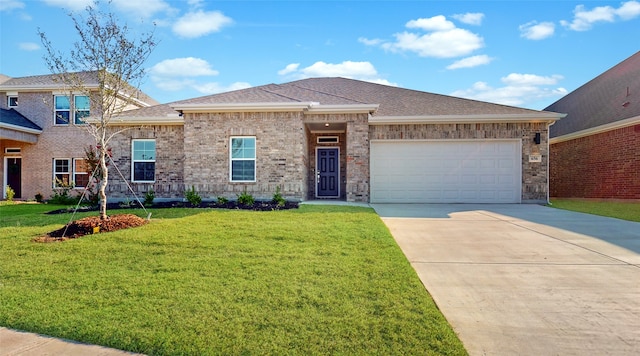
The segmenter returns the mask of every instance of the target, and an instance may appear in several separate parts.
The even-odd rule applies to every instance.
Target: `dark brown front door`
[[[11,187],[15,193],[14,198],[22,198],[21,189],[21,158],[7,158],[7,185]]]

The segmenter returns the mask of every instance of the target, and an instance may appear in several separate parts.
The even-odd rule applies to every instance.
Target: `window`
[[[68,159],[54,159],[53,167],[54,173],[54,188],[69,187],[69,186],[85,188],[89,181],[88,166],[85,159]]]
[[[54,112],[55,120],[55,125],[68,125],[70,121],[69,122],[70,116],[70,104],[68,96],[54,96],[55,106],[55,114]]]
[[[90,116],[90,102],[88,96],[80,95],[74,96],[74,114],[72,114],[69,96],[57,95],[54,98],[55,111],[54,115],[55,125],[68,125],[71,121],[72,117],[75,124],[84,124],[83,118]]]
[[[155,182],[155,168],[156,148],[156,144],[155,140],[149,139],[141,140],[133,140],[132,145],[132,181],[137,182]]]
[[[83,187],[83,188],[87,186],[89,182],[88,166],[86,160],[82,159],[74,159],[74,166],[73,171],[75,187]]]
[[[70,159],[54,159],[54,188],[57,188],[69,186],[71,183],[70,177],[71,170]]]
[[[90,105],[88,96],[74,96],[75,116],[75,124],[86,124],[82,119],[88,117],[90,114]]]
[[[239,182],[246,181],[251,182],[256,180],[256,175],[255,171],[256,163],[256,137],[231,137],[231,143],[230,162],[231,166],[230,171],[230,180],[234,182]]]
[[[17,107],[18,105],[18,96],[8,96],[7,99],[7,103],[8,107]]]

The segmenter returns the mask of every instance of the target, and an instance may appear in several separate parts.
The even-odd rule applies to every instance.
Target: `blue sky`
[[[113,0],[110,9],[134,31],[150,31],[154,22],[156,38],[161,41],[147,61],[148,77],[140,88],[160,102],[168,102],[269,83],[281,83],[309,77],[340,76],[425,91],[535,109],[542,109],[640,50],[640,0],[620,1],[326,1],[242,1],[166,0]],[[80,14],[93,0],[0,0],[0,73],[13,77],[48,74],[43,58],[44,52],[37,33],[38,29],[46,33],[55,46],[64,52],[78,38],[68,14],[71,10]]]

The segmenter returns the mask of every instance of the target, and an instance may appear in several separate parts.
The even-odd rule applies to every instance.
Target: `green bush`
[[[185,193],[185,197],[189,203],[190,203],[194,206],[198,206],[202,201],[202,199],[199,194],[195,191],[195,187],[193,186],[192,185],[191,189],[186,191]]]
[[[278,186],[272,198],[272,202],[277,204],[277,205],[281,207],[285,205],[286,204],[286,200],[282,197],[280,189],[280,186]]]
[[[150,206],[152,205],[155,198],[155,193],[153,189],[149,189],[146,193],[145,195],[144,202],[143,204],[146,206]]]
[[[237,196],[237,202],[240,204],[248,206],[252,206],[254,204],[255,200],[253,196],[251,194],[247,193],[246,188],[245,189],[242,193]]]
[[[218,199],[217,200],[218,204],[224,204],[228,203],[229,200],[227,198],[220,196],[216,198]]]
[[[35,198],[38,203],[42,203],[44,201],[44,197],[43,196],[39,191],[36,195],[35,193]]]
[[[15,192],[8,184],[6,187],[6,200],[9,202],[13,202],[14,196],[15,196]]]
[[[74,185],[60,180],[56,177],[56,187],[53,191],[53,196],[47,201],[52,204],[65,205],[73,205],[79,203],[79,197],[74,197],[70,195],[71,191],[74,187]]]

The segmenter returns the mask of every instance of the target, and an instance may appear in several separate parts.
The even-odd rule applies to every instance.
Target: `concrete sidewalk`
[[[636,223],[555,209],[536,205],[387,205],[373,204],[423,282],[471,355],[604,355],[640,355],[640,223]]]
[[[0,327],[0,356],[29,356],[52,355],[79,356],[95,355],[106,356],[129,356],[137,354],[109,348],[101,346],[84,344],[69,340],[64,340],[36,334],[18,331]]]

